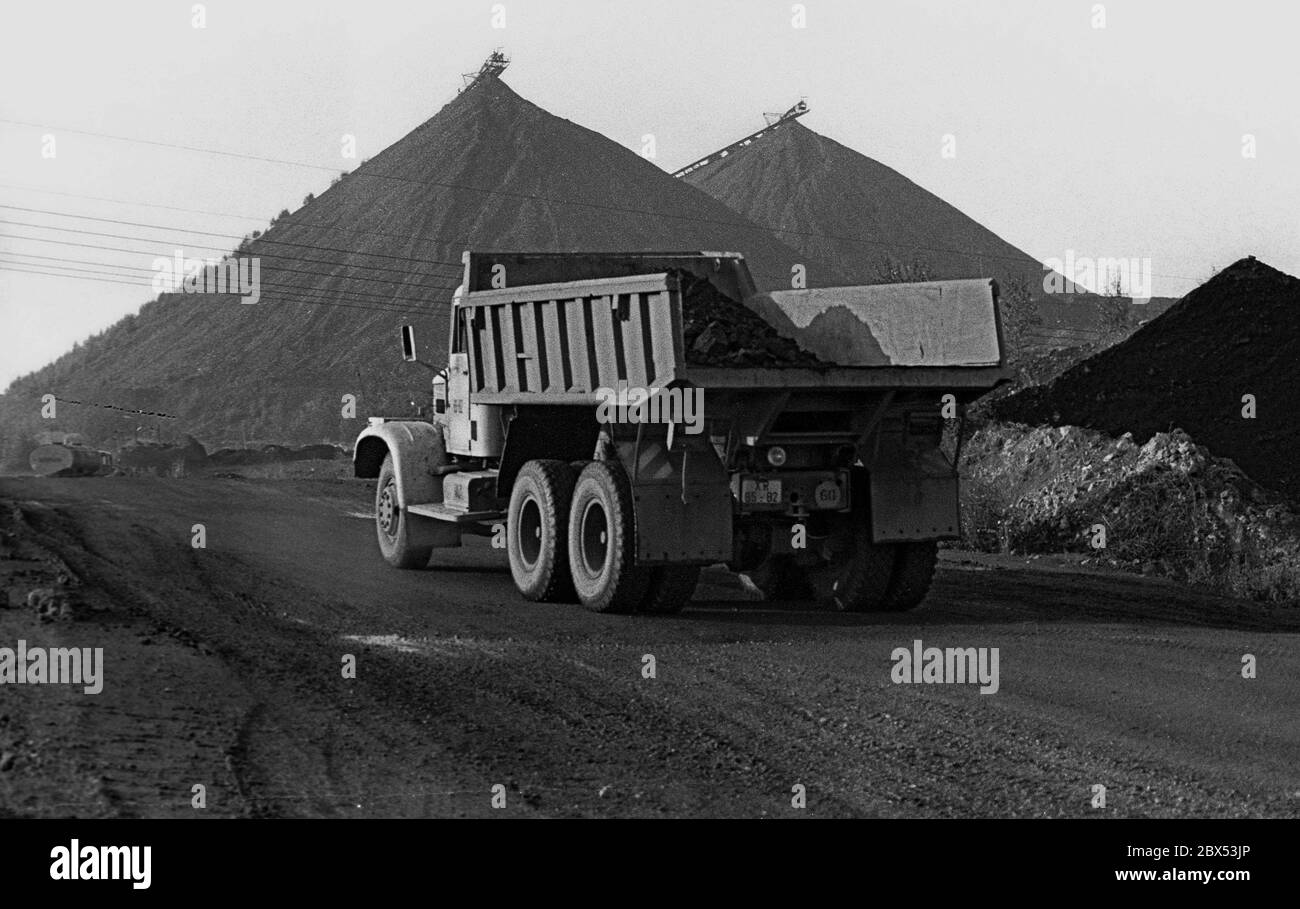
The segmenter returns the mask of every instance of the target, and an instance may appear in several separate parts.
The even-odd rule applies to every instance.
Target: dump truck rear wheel
[[[534,460],[525,463],[517,476],[512,489],[507,520],[507,549],[510,568],[516,586],[526,599],[534,601],[552,601],[572,599],[573,591],[569,569],[567,540],[570,504],[576,476],[568,463],[556,460]]]
[[[882,609],[892,579],[897,552],[892,544],[875,544],[868,539],[860,541],[844,566],[835,575],[824,592],[824,598],[830,606],[840,611],[853,612],[873,611]]]
[[[433,547],[413,545],[411,541],[413,519],[401,505],[398,494],[393,457],[391,453],[385,456],[376,484],[375,514],[377,535],[381,553],[388,564],[401,569],[419,569],[427,567]]]
[[[836,610],[851,612],[881,610],[892,583],[898,548],[892,544],[877,544],[872,541],[870,527],[860,512],[847,518],[848,523],[840,526],[835,536],[836,544],[821,565],[807,569],[806,575],[818,601]]]
[[[820,567],[810,570],[809,575],[820,601],[831,608],[847,612],[896,611],[910,607],[890,606],[896,602],[902,602],[911,596],[912,584],[902,585],[897,577],[901,551],[908,544],[877,543],[872,540],[869,474],[859,466],[852,472],[853,507],[846,524],[838,524],[832,537],[831,560]],[[898,591],[898,599],[890,600],[890,594]]]
[[[764,595],[766,601],[796,601],[813,599],[815,595],[804,570],[796,564],[794,557],[787,555],[769,555],[755,570],[746,573],[752,582]]]
[[[903,543],[897,546],[897,555],[889,588],[879,608],[883,611],[897,612],[908,611],[920,605],[926,597],[932,582],[937,562],[937,543],[933,541]]]
[[[636,547],[635,517],[630,485],[620,464],[599,461],[587,464],[577,479],[569,515],[568,541],[570,570],[577,597],[584,606],[596,612],[632,613],[643,600],[649,580],[648,571],[635,565]]]
[[[672,565],[655,567],[649,570],[650,575],[645,596],[641,603],[639,611],[649,614],[675,614],[680,612],[690,601],[698,583],[701,570],[699,566],[683,566]]]

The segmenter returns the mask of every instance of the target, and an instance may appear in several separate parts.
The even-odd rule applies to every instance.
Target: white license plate
[[[781,480],[742,480],[741,489],[741,495],[742,503],[746,505],[780,505],[783,500]]]

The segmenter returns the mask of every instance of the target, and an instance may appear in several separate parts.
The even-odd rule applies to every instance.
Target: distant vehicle
[[[750,576],[774,599],[817,598],[846,611],[903,611],[920,605],[929,588],[940,540],[958,537],[958,477],[941,448],[945,411],[1007,380],[995,283],[987,279],[757,293],[742,256],[733,253],[555,254],[466,252],[464,279],[452,306],[448,366],[434,378],[430,419],[372,418],[354,446],[354,475],[377,479],[375,514],[380,552],[396,568],[425,568],[435,547],[459,546],[464,533],[503,537],[515,586],[529,600],[577,600],[594,611],[672,613],[684,607],[704,565],[723,563]],[[695,365],[684,348],[681,274],[702,278],[819,357],[834,348],[834,365],[757,368]],[[632,422],[627,408],[609,408],[608,390],[620,385],[656,390],[703,390],[702,427],[678,422]],[[404,358],[417,360],[414,332],[403,327]]]
[[[30,454],[29,461],[32,470],[40,475],[58,477],[107,475],[114,470],[114,456],[109,452],[90,448],[85,446],[62,443],[37,446]]]

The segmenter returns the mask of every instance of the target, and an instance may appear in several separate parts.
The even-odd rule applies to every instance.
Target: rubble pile
[[[1151,574],[1159,574],[1235,595],[1279,601],[1300,601],[1300,515],[1281,497],[1262,488],[1229,459],[1216,457],[1180,429],[1156,433],[1140,445],[1128,432],[1116,439],[1099,431],[1073,426],[1031,428],[1016,424],[992,424],[977,431],[963,451],[963,532],[968,544],[984,550],[1016,552],[1086,552],[1103,563]]]

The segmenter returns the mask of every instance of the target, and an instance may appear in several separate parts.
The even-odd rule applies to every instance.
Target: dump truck
[[[935,569],[938,542],[959,537],[957,456],[943,437],[964,404],[1007,379],[996,282],[989,279],[757,292],[742,254],[723,252],[612,253],[465,252],[462,282],[452,298],[446,366],[433,375],[429,407],[416,418],[372,417],[354,445],[354,474],[376,480],[375,517],[379,551],[397,569],[426,569],[436,548],[460,546],[465,534],[487,536],[505,552],[517,590],[528,600],[577,602],[598,613],[675,613],[689,601],[703,567],[721,564],[746,575],[771,599],[816,601],[844,611],[905,611],[923,602]],[[687,345],[684,332],[711,313],[684,309],[684,288],[704,283],[719,301],[736,303],[778,337],[753,342],[756,350],[713,349],[729,325],[716,321]],[[420,362],[414,328],[402,327],[403,358]],[[793,340],[799,356],[776,362],[758,346],[775,350]]]

